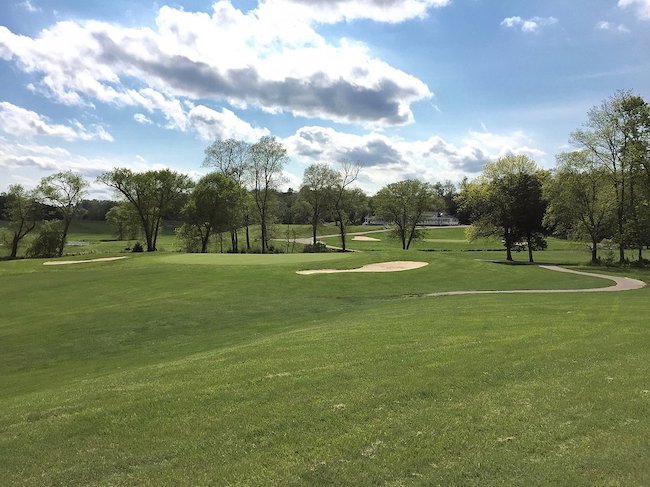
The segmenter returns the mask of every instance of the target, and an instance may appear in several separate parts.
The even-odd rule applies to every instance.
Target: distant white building
[[[424,212],[419,222],[419,225],[424,226],[452,226],[459,225],[459,222],[458,218],[447,215],[443,212]]]
[[[459,225],[459,221],[458,218],[447,215],[443,212],[433,211],[424,212],[418,224],[420,226],[452,226]],[[369,214],[364,219],[364,225],[369,225],[386,226],[387,222],[374,216]]]

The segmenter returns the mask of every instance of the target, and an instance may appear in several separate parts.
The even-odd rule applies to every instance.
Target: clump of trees
[[[513,261],[512,250],[516,243],[525,240],[529,256],[529,262],[533,262],[533,249],[544,247],[543,228],[542,222],[546,208],[546,202],[542,194],[542,186],[547,174],[538,168],[533,160],[524,155],[508,155],[492,163],[486,164],[482,175],[474,181],[466,182],[457,198],[460,207],[471,215],[472,224],[468,233],[469,238],[497,236],[502,238],[506,251],[506,261]]]

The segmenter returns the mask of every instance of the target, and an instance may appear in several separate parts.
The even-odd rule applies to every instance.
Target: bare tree
[[[346,223],[347,217],[346,212],[348,187],[357,179],[361,167],[359,162],[341,161],[335,188],[334,207],[339,227],[341,240],[341,246],[344,251],[346,250]]]

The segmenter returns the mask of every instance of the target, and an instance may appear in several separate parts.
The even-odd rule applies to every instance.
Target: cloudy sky
[[[507,153],[527,153],[544,167],[553,167],[555,154],[567,149],[568,135],[585,121],[587,110],[620,89],[630,89],[650,100],[650,0],[319,0],[165,1],[5,0],[0,3],[0,192],[16,182],[31,187],[42,177],[58,170],[73,169],[93,180],[99,173],[120,165],[139,170],[167,167],[196,176],[206,172],[201,166],[204,148],[216,138],[235,138],[253,141],[266,134],[278,137],[289,151],[288,185],[298,187],[305,167],[313,162],[359,161],[363,166],[359,185],[371,193],[388,182],[415,177],[432,182],[477,175],[484,163]],[[92,196],[110,196],[106,189],[94,184]]]

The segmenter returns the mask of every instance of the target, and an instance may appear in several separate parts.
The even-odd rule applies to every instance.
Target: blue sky
[[[233,137],[255,142],[261,135],[274,135],[287,147],[290,158],[285,185],[297,187],[307,164],[357,159],[363,165],[358,185],[371,193],[389,182],[411,177],[432,181],[477,176],[483,164],[509,153],[527,153],[543,167],[553,167],[555,154],[568,149],[568,135],[585,121],[588,109],[621,89],[629,89],[650,100],[650,0],[549,0],[545,1],[483,0],[306,0],[133,2],[124,0],[101,2],[50,0],[5,0],[0,5],[0,189],[17,182],[32,188],[42,176],[70,168],[93,180],[99,173],[120,165],[139,170],[167,167],[199,177],[204,149],[213,139]],[[110,197],[107,189],[93,183],[91,196]]]

